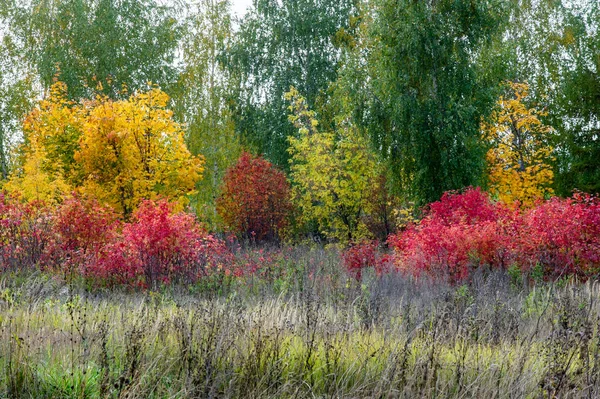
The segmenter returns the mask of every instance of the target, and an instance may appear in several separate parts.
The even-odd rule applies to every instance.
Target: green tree
[[[180,34],[173,7],[162,6],[157,0],[33,0],[16,4],[9,12],[14,22],[13,30],[21,42],[25,43],[26,55],[36,70],[44,89],[48,90],[57,74],[67,85],[70,99],[89,98],[101,83],[101,92],[113,98],[123,97],[123,86],[132,91],[144,89],[149,81],[167,88],[177,78],[173,61]]]
[[[362,99],[356,106],[359,111],[356,116],[368,131],[375,149],[387,163],[398,190],[408,198],[412,198],[421,204],[439,199],[444,191],[479,184],[483,174],[485,147],[480,139],[480,122],[492,106],[500,78],[496,82],[485,79],[477,61],[482,51],[499,31],[504,13],[500,0],[439,0],[435,1],[381,0],[376,3],[368,21],[367,38],[366,75]]]
[[[600,51],[599,27],[600,19],[600,4],[594,0],[571,1],[567,0],[511,0],[511,13],[502,35],[498,36],[486,57],[482,57],[482,70],[497,74],[504,74],[506,79],[516,82],[530,82],[531,99],[541,106],[548,115],[542,119],[544,123],[555,127],[557,133],[551,136],[556,158],[554,163],[555,193],[568,196],[574,188],[588,192],[600,192],[600,145],[597,139],[599,131],[600,106],[597,99],[600,95],[600,80],[598,55]]]
[[[240,153],[240,144],[234,128],[234,122],[227,103],[231,97],[233,84],[229,71],[224,67],[221,59],[224,52],[230,47],[233,34],[229,0],[202,0],[192,8],[185,24],[186,28],[183,43],[183,67],[174,96],[174,102],[177,119],[187,124],[186,142],[193,155],[202,154],[206,160],[204,178],[198,184],[198,191],[193,203],[199,216],[214,230],[218,229],[220,222],[215,205],[222,179],[226,170],[235,163]]]
[[[32,72],[23,56],[23,46],[14,35],[12,31],[13,22],[9,13],[12,2],[7,2],[0,6],[0,26],[5,27],[0,32],[0,73],[0,182],[6,180],[11,170],[14,150],[21,135],[21,123],[24,116],[33,105],[34,93],[34,78]]]
[[[573,189],[594,193],[600,193],[600,31],[600,4],[596,1],[589,0],[580,2],[578,7],[564,1],[563,16],[559,34],[554,37],[555,50],[553,57],[561,59],[561,67],[554,85],[557,89],[549,110],[551,121],[558,129],[557,141],[555,147],[559,150],[556,177],[557,193],[568,196]]]
[[[354,10],[355,0],[254,0],[254,6],[242,20],[236,40],[228,56],[229,65],[239,82],[235,108],[236,129],[250,146],[280,167],[288,168],[287,138],[294,134],[294,130],[287,120],[287,105],[283,95],[293,85],[305,95],[309,106],[314,110],[318,103],[327,103],[325,92],[330,82],[335,81],[341,52],[337,45],[337,34],[344,29],[349,29],[350,18]]]

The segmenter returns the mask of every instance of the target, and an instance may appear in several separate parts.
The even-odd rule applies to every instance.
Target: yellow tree
[[[61,83],[56,83],[52,88],[49,98],[41,101],[38,107],[27,117],[25,127],[25,142],[22,149],[22,166],[11,178],[6,188],[19,192],[27,199],[49,199],[76,190],[94,195],[103,202],[111,205],[125,217],[129,216],[143,199],[169,198],[185,203],[188,195],[193,192],[196,183],[201,177],[203,161],[201,157],[193,157],[185,146],[182,126],[173,121],[171,111],[166,108],[169,97],[157,88],[132,95],[129,99],[116,101],[103,96],[76,104],[66,100],[66,87]]]
[[[290,110],[292,114],[289,118],[299,131],[298,137],[289,137],[291,159],[292,195],[301,212],[301,221],[305,223],[316,222],[321,232],[326,236],[344,243],[354,241],[367,236],[368,232],[362,217],[369,212],[369,200],[377,180],[377,166],[373,156],[368,150],[368,143],[347,121],[341,120],[337,123],[340,127],[337,132],[320,132],[314,111],[309,110],[306,101],[294,87],[285,96],[291,103]]]
[[[40,101],[37,107],[24,118],[23,129],[25,140],[20,149],[20,161],[3,188],[8,191],[19,195],[24,201],[42,201],[54,204],[73,189],[69,183],[73,178],[73,157],[79,135],[80,124],[74,104],[67,100],[66,93],[66,87],[63,83],[57,82],[52,86],[49,97]]]
[[[29,201],[39,201],[52,204],[59,202],[67,194],[71,191],[71,187],[65,181],[60,173],[52,174],[47,171],[47,162],[48,158],[44,150],[33,139],[29,146],[29,152],[21,167],[11,175],[11,179],[2,187],[7,191],[19,195],[22,200]]]
[[[187,195],[193,193],[196,182],[201,178],[203,161],[201,157],[193,157],[185,146],[183,129],[181,125],[173,121],[171,111],[166,108],[169,98],[165,93],[155,87],[147,92],[132,95],[128,100],[113,101],[103,96],[83,104],[82,109],[84,121],[79,146],[74,158],[82,170],[84,177],[82,190],[110,204],[126,216],[132,213],[142,199],[154,199],[161,197],[176,199],[183,203],[187,201]]]
[[[511,98],[500,97],[497,108],[492,114],[489,122],[483,123],[482,127],[484,139],[489,143],[490,147],[487,154],[490,190],[496,197],[506,203],[520,202],[522,206],[531,206],[537,199],[544,198],[553,194],[551,186],[553,179],[553,173],[550,163],[553,159],[553,149],[548,143],[548,136],[552,133],[552,128],[543,124],[538,117],[546,115],[543,111],[528,107],[525,102],[528,96],[529,86],[525,83],[515,83],[511,82],[507,84],[512,92]]]

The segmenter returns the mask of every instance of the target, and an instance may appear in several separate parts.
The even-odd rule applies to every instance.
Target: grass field
[[[394,398],[407,397],[444,398],[599,397],[600,355],[598,328],[600,324],[600,287],[595,283],[530,284],[501,272],[475,276],[468,284],[453,286],[409,279],[396,274],[380,277],[365,275],[361,284],[341,274],[335,253],[313,249],[296,255],[297,274],[287,282],[249,281],[215,289],[204,287],[172,287],[156,292],[137,292],[132,289],[90,290],[80,281],[67,282],[41,273],[4,274],[0,280],[0,398],[178,398],[203,397],[284,398],[335,397],[354,398]]]

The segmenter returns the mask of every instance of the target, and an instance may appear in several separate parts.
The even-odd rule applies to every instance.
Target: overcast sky
[[[252,4],[252,0],[232,0],[232,9],[233,13],[240,17],[242,17],[244,14],[247,8]]]

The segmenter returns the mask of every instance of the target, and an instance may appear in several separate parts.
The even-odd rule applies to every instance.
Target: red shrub
[[[578,195],[570,199],[555,198],[541,203],[522,214],[499,203],[492,202],[486,194],[477,189],[469,189],[464,194],[446,193],[440,201],[430,205],[429,210],[419,224],[412,225],[406,231],[390,236],[388,241],[395,251],[396,264],[399,269],[418,275],[424,273],[437,278],[449,278],[451,282],[467,278],[472,270],[485,265],[494,268],[504,268],[514,263],[524,270],[528,270],[537,265],[542,265],[546,277],[557,277],[572,274],[586,277],[599,271],[600,263],[600,204],[598,200],[589,196]]]
[[[537,265],[543,266],[545,275],[554,278],[567,275],[576,275],[584,277],[598,273],[600,265],[600,202],[597,198],[586,195],[576,194],[573,198],[565,199],[554,198],[542,203],[523,214],[516,229],[517,234],[513,242],[512,249],[515,259],[523,269],[529,269]]]
[[[373,267],[378,275],[380,275],[387,271],[390,260],[388,257],[380,253],[378,249],[379,246],[377,241],[366,241],[352,246],[342,253],[342,257],[343,265],[351,276],[357,280],[360,281],[362,277],[362,271],[367,268]]]
[[[418,275],[424,272],[431,276],[448,278],[452,281],[458,281],[468,277],[471,269],[484,265],[503,266],[507,255],[503,249],[504,237],[503,229],[498,225],[498,221],[509,212],[498,203],[492,203],[487,194],[478,189],[469,189],[462,194],[445,193],[440,201],[431,204],[425,216],[420,223],[408,227],[404,232],[390,236],[388,242],[396,251],[397,266],[401,269]]]
[[[496,221],[500,215],[504,213],[504,208],[499,207],[498,203],[492,203],[487,193],[483,192],[479,187],[475,188],[470,188],[461,193],[453,192],[445,192],[439,202],[430,203],[426,217],[447,226],[458,223],[463,223],[471,225],[487,221]]]
[[[0,193],[0,270],[11,269],[32,268],[38,266],[42,258],[45,249],[50,239],[49,229],[50,221],[50,210],[41,203],[32,203],[26,204],[22,203],[16,198]]]
[[[104,278],[113,283],[127,283],[155,287],[160,283],[167,283],[174,279],[190,282],[196,281],[212,269],[222,267],[228,258],[229,253],[223,242],[218,240],[204,232],[195,220],[194,216],[183,212],[173,213],[171,204],[165,201],[154,202],[145,200],[134,214],[132,222],[124,224],[121,236],[103,248],[92,269],[93,275]]]
[[[52,219],[52,225],[51,230],[52,240],[46,251],[46,264],[65,269],[74,266],[85,267],[96,259],[103,247],[115,239],[119,225],[117,215],[112,208],[100,205],[96,200],[75,195],[64,201],[58,208]]]
[[[240,157],[237,163],[227,171],[223,182],[222,193],[217,202],[217,210],[227,226],[231,231],[245,238],[260,240],[277,238],[286,225],[291,206],[289,195],[290,189],[284,173],[262,158],[255,158],[245,151]]]

